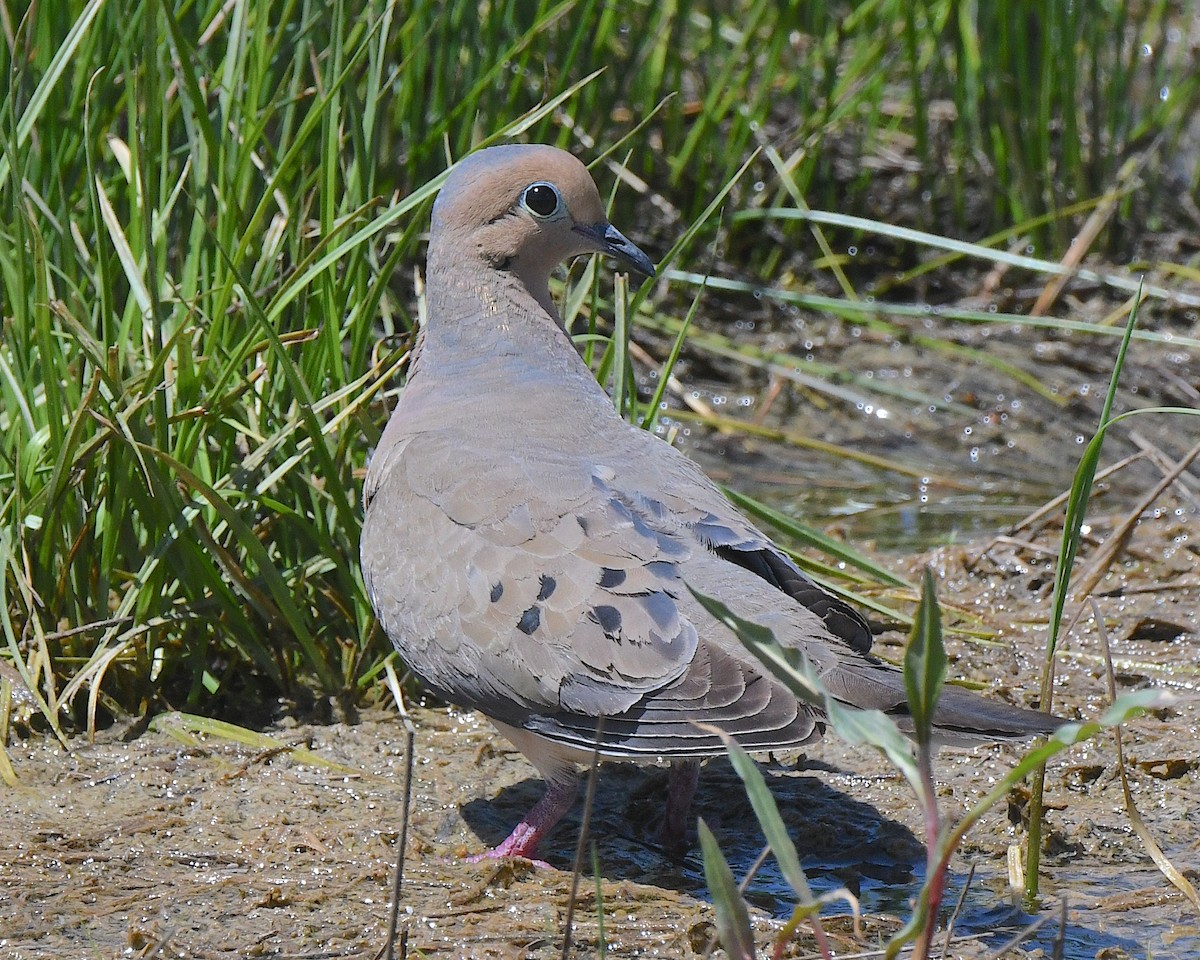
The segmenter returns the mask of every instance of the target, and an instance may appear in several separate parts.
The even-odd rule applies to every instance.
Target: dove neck
[[[544,304],[517,275],[500,270],[481,271],[441,267],[431,258],[427,286],[427,319],[420,333],[406,392],[443,390],[462,395],[464,382],[472,383],[470,394],[476,398],[488,390],[516,389],[547,402],[578,404],[602,403],[611,410],[611,403],[563,330],[547,290]]]

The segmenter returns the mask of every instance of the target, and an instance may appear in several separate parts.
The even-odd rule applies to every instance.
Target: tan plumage
[[[720,740],[692,722],[715,723],[749,749],[796,747],[823,732],[822,717],[766,674],[730,632],[701,609],[684,584],[723,600],[741,615],[771,628],[781,642],[804,650],[832,693],[847,703],[904,715],[904,687],[899,673],[870,656],[871,632],[858,613],[808,580],[684,455],[620,418],[562,330],[547,285],[552,269],[574,255],[605,252],[645,275],[654,271],[647,257],[606,222],[596,186],[580,161],[549,146],[507,146],[480,151],[461,163],[445,183],[434,208],[427,269],[427,313],[405,390],[370,464],[362,548],[363,576],[381,624],[407,663],[439,697],[483,713],[530,758],[549,783],[548,795],[493,854],[529,855],[575,798],[575,763],[590,756],[598,716],[605,716],[601,752],[616,758],[676,757],[689,763],[667,822],[679,830],[678,805],[691,799],[695,758],[723,753]],[[1049,728],[1046,716],[947,688],[935,721],[944,740],[1028,736]]]

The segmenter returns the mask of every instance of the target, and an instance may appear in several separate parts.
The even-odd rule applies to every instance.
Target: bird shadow
[[[767,781],[815,891],[844,887],[858,897],[874,898],[872,891],[895,888],[898,902],[905,901],[914,889],[914,870],[922,866],[925,851],[909,827],[882,815],[875,807],[847,795],[806,771],[836,769],[803,759],[798,765],[766,767]],[[707,886],[693,828],[691,850],[682,857],[670,855],[657,840],[667,798],[667,769],[609,762],[601,766],[588,833],[594,839],[602,877],[631,880],[689,893],[703,892]],[[710,827],[736,875],[745,875],[767,844],[743,786],[727,759],[709,760],[703,767],[693,811]],[[499,790],[495,795],[470,800],[461,809],[462,818],[483,844],[495,847],[539,798],[544,788],[539,780],[532,778]],[[581,801],[542,844],[540,855],[557,868],[571,870],[582,811]],[[759,869],[747,897],[761,907],[773,910],[773,904],[794,903],[794,895],[770,858]]]
[[[906,825],[881,814],[877,808],[830,786],[820,775],[839,771],[837,767],[803,757],[793,764],[767,764],[763,773],[800,858],[813,893],[817,895],[844,888],[857,899],[863,912],[907,917],[924,878],[924,845]],[[709,899],[701,858],[696,843],[684,857],[671,856],[656,839],[667,796],[667,769],[608,762],[601,767],[589,828],[602,878],[632,881]],[[708,824],[736,877],[745,877],[767,845],[742,782],[724,758],[704,764],[693,812]],[[1010,903],[1004,878],[985,883],[976,878],[961,907],[955,934],[972,936],[993,947],[1006,941],[1037,919]],[[484,844],[495,847],[545,791],[540,779],[530,778],[489,796],[471,800],[460,809],[465,822]],[[1126,950],[1133,946],[1122,937],[1071,921],[1062,932],[1052,920],[1025,944],[1051,949],[1059,937],[1068,945],[1064,957],[1090,957],[1106,947]],[[790,917],[797,899],[772,857],[766,857],[744,895],[751,904],[779,918]],[[571,871],[583,806],[582,800],[544,842],[540,854],[555,868]],[[947,905],[956,901],[968,877],[952,872],[948,880]],[[584,875],[592,875],[590,853],[583,866]]]

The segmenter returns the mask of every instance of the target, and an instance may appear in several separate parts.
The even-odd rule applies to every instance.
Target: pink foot
[[[492,850],[466,858],[471,862],[478,862],[488,859],[516,857],[528,860],[538,867],[551,868],[548,863],[536,858],[536,851],[541,841],[573,806],[578,790],[578,778],[573,776],[568,780],[548,783],[546,795],[537,803],[504,841]]]

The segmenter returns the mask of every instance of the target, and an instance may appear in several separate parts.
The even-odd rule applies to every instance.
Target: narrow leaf
[[[55,87],[73,61],[74,54],[103,5],[104,0],[90,0],[67,34],[63,42],[57,50],[24,110],[17,125],[17,147],[22,146],[31,134]],[[10,173],[10,159],[6,152],[0,156],[0,186],[4,185]]]
[[[311,750],[289,744],[277,738],[222,720],[179,712],[169,712],[155,716],[148,726],[151,731],[165,733],[171,736],[197,734],[219,738],[259,751],[277,751],[289,754],[299,762],[322,767],[349,776],[360,777],[365,774],[361,769],[334,761]]]
[[[801,650],[781,646],[769,629],[737,616],[721,601],[698,592],[689,585],[689,589],[698,602],[713,616],[728,627],[757,658],[800,699],[823,710],[828,695]]]
[[[724,950],[732,960],[754,960],[754,943],[748,910],[731,870],[707,824],[702,818],[697,821],[706,880],[713,900],[716,924]]]
[[[731,630],[747,648],[771,673],[800,699],[822,710],[836,733],[848,742],[872,746],[882,751],[912,785],[918,796],[922,795],[920,777],[909,741],[889,717],[877,710],[861,710],[841,704],[828,693],[801,649],[781,646],[769,629],[739,617],[720,601],[702,594],[689,586],[692,593],[703,607]]]
[[[932,572],[927,565],[923,574],[921,600],[917,610],[904,660],[904,678],[910,714],[913,720],[915,737],[919,744],[928,745],[932,740],[933,718],[945,676],[947,661],[942,639],[940,610],[936,598]]]
[[[747,794],[766,839],[785,879],[804,905],[815,902],[795,846],[788,833],[775,801],[760,770],[750,756],[728,733],[713,725],[697,723],[701,728],[718,735],[726,746],[732,766],[744,783]]]
[[[97,199],[99,203],[101,214],[130,286],[131,291],[144,317],[151,312],[151,297],[141,270],[138,260],[131,247],[100,179],[96,178],[95,182]]]
[[[865,555],[851,547],[797,521],[778,510],[735,490],[724,488],[726,495],[737,505],[759,519],[765,520],[796,539],[868,573],[877,580],[890,585],[915,589],[915,585],[887,570]]]

